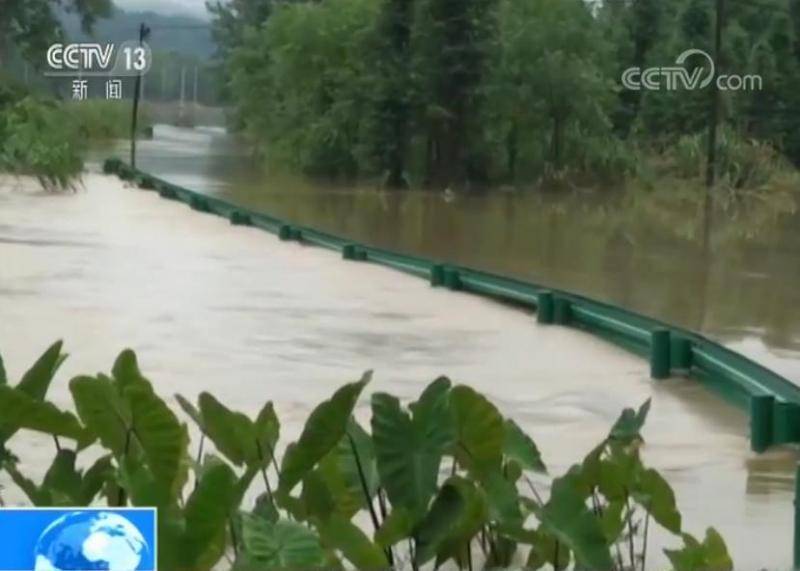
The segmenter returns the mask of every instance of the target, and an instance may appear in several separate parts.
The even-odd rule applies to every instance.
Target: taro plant
[[[676,571],[733,569],[724,541],[711,527],[702,542],[685,532],[671,487],[656,470],[646,467],[641,458],[642,431],[650,406],[649,401],[637,410],[626,409],[601,443],[563,475],[549,481],[549,495],[543,493],[547,469],[535,441],[476,390],[440,377],[427,386],[416,401],[406,404],[386,393],[372,394],[369,424],[358,422],[353,413],[372,376],[344,385],[312,411],[297,441],[279,446],[280,422],[270,401],[253,418],[231,409],[206,392],[194,403],[176,394],[177,403],[202,434],[196,446],[191,445],[188,429],[142,374],[133,351],[123,351],[108,375],[79,376],[69,382],[75,412],[61,411],[44,397],[64,357],[60,342],[52,345],[14,387],[9,385],[0,360],[0,463],[10,478],[35,505],[58,506],[99,504],[159,507],[159,565],[162,570],[194,570],[344,569],[512,567],[627,571],[647,568],[647,540],[655,528],[682,538],[683,548],[665,551]],[[52,435],[55,453],[41,483],[36,483],[23,474],[9,442],[22,429]],[[77,459],[91,454],[96,460],[85,470]]]

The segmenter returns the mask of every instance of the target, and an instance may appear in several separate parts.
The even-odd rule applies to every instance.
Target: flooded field
[[[129,346],[138,352],[143,369],[164,396],[179,392],[190,398],[209,390],[230,406],[254,414],[264,400],[274,400],[283,426],[282,444],[296,437],[310,409],[342,383],[357,378],[364,369],[376,370],[370,391],[384,390],[409,398],[441,373],[480,389],[535,437],[553,474],[560,474],[601,439],[624,406],[636,406],[651,396],[654,404],[646,432],[645,460],[663,472],[675,488],[688,531],[701,536],[707,524],[718,528],[729,544],[737,569],[790,569],[795,453],[781,449],[757,457],[749,452],[747,416],[687,380],[650,381],[646,362],[593,337],[566,328],[538,326],[530,313],[475,297],[428,287],[426,282],[389,269],[344,261],[330,252],[279,240],[256,229],[230,226],[224,219],[197,214],[183,205],[161,200],[154,194],[127,189],[115,179],[89,175],[85,189],[75,194],[52,195],[30,192],[6,179],[0,183],[0,346],[10,377],[15,380],[50,342],[62,337],[70,355],[50,395],[61,406],[69,404],[66,382],[73,374],[108,370],[118,351]],[[429,239],[430,220],[401,207],[404,200],[433,204],[442,197],[392,199],[374,212],[396,212],[404,222],[380,238],[381,217],[359,214],[359,223],[345,213],[359,211],[359,194],[328,199],[308,191],[293,212],[344,231],[373,228],[375,241],[395,247]],[[789,351],[796,339],[791,305],[781,316],[746,305],[760,280],[753,279],[753,288],[736,294],[742,305],[706,312],[706,332],[737,330],[730,343],[755,343],[763,349],[775,339],[785,341],[779,361],[796,373],[797,362]],[[10,443],[28,471],[40,477],[52,452],[52,441],[20,434]],[[472,234],[474,263],[489,259],[494,240],[535,245],[547,232],[531,223],[528,234],[501,230],[491,239]],[[648,300],[668,308],[667,298],[640,292],[639,285],[611,272],[596,287],[617,292],[624,286],[629,300]],[[692,314],[697,282],[674,279],[673,315]],[[628,264],[652,255],[652,283],[672,260],[665,249],[628,248]],[[558,251],[551,263],[561,268],[550,281],[563,285],[569,276],[587,275],[579,260]],[[769,307],[798,294],[788,281],[782,289],[763,290],[754,302]],[[423,249],[443,252],[445,236],[464,244],[468,236],[459,230],[467,221],[453,217],[453,226],[440,228],[442,242]],[[187,150],[203,151],[193,137],[213,138],[212,134],[183,133],[186,166],[205,164]],[[198,189],[201,177],[160,172],[165,177]],[[520,263],[521,273],[543,274],[546,268],[533,261]],[[6,502],[20,502],[20,495],[0,476]],[[495,256],[493,266],[513,266],[516,254],[510,249],[507,256]],[[654,540],[649,565],[659,569],[664,560],[655,556],[663,534]],[[224,183],[210,178],[204,189],[229,194]],[[277,193],[273,202],[292,214],[287,193]],[[614,250],[600,267],[621,267]],[[789,325],[779,330],[768,329],[780,317]],[[732,268],[719,264],[719,273],[737,275]],[[523,214],[516,206],[506,213],[510,219]],[[358,414],[367,414],[368,399],[362,399]],[[783,278],[800,269],[785,266]],[[734,327],[751,316],[750,326]]]
[[[380,246],[478,267],[585,294],[706,334],[800,383],[800,192],[782,190],[734,199],[723,195],[723,206],[708,222],[704,217],[702,192],[679,187],[658,193],[641,188],[629,193],[567,190],[545,193],[500,190],[485,194],[451,195],[414,191],[396,193],[376,191],[375,186],[322,185],[297,176],[255,169],[241,146],[221,129],[188,130],[157,126],[155,140],[140,143],[140,167],[191,189],[218,195],[285,218]],[[710,240],[707,250],[702,242],[707,229]]]

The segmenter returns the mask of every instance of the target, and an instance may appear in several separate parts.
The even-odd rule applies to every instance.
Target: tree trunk
[[[507,163],[508,177],[510,183],[514,183],[516,179],[516,169],[518,153],[518,128],[515,122],[509,131],[506,141]]]
[[[559,115],[557,114],[553,116],[553,127],[551,143],[552,151],[552,163],[556,171],[561,170],[563,150],[563,127],[564,119]]]

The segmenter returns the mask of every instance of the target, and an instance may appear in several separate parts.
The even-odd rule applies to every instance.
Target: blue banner
[[[23,508],[0,508],[0,571],[87,571],[96,569],[118,571],[155,571],[157,558],[156,508]]]

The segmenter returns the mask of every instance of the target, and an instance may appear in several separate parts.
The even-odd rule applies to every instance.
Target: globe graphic
[[[97,570],[134,571],[138,569],[144,555],[148,553],[149,547],[139,530],[123,516],[109,512],[86,511],[70,513],[61,517],[48,526],[42,533],[35,548],[35,571],[82,571]]]

